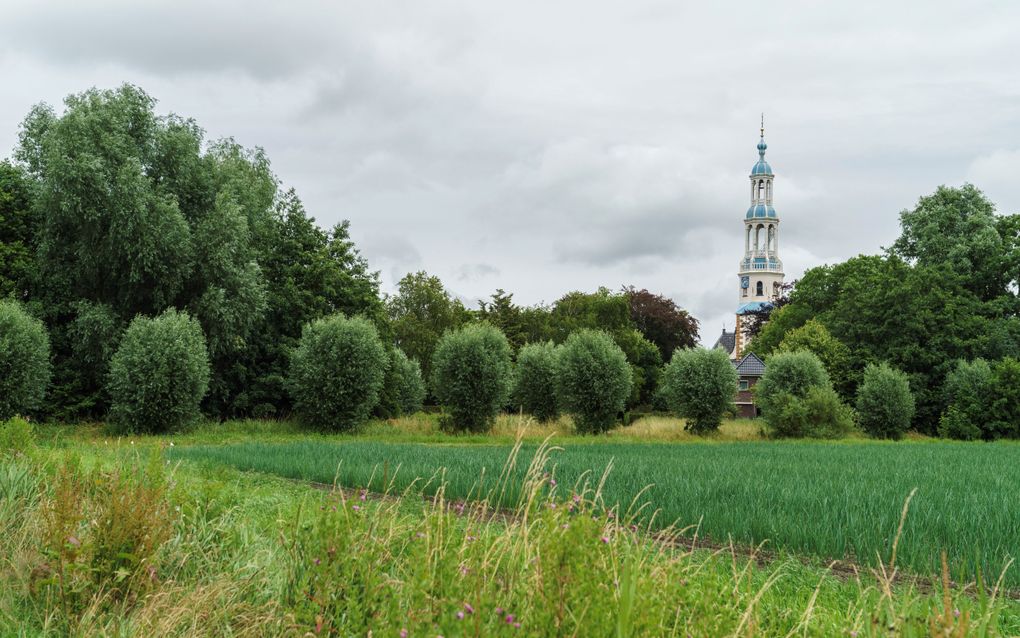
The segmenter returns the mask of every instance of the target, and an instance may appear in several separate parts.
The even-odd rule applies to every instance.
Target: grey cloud
[[[492,265],[484,263],[472,263],[462,265],[457,269],[458,277],[458,281],[472,281],[485,278],[491,278],[500,274],[500,270]]]
[[[702,319],[706,340],[715,337],[718,322],[732,315],[748,170],[754,160],[759,112],[765,111],[770,160],[777,172],[776,206],[782,218],[781,247],[790,279],[814,264],[877,251],[897,236],[897,213],[942,183],[973,181],[1010,213],[1020,208],[1013,170],[1020,124],[1015,64],[1020,45],[1013,32],[1020,15],[1016,2],[934,2],[920,15],[914,6],[868,0],[851,4],[771,3],[556,2],[472,3],[453,0],[331,3],[203,2],[20,2],[6,5],[0,28],[0,70],[9,88],[0,106],[0,147],[12,148],[20,119],[32,102],[128,80],[149,90],[165,109],[196,117],[213,138],[228,135],[265,148],[284,183],[295,186],[309,210],[325,227],[349,217],[353,235],[388,290],[406,272],[423,268],[453,284],[465,299],[486,298],[497,286],[514,293],[519,304],[554,299],[566,291],[629,283],[670,294]]]

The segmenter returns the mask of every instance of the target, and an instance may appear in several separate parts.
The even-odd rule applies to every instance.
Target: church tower
[[[765,158],[767,145],[764,139],[764,125],[762,120],[761,138],[757,146],[759,158],[750,172],[751,203],[745,215],[744,226],[745,252],[738,269],[738,307],[736,314],[734,356],[737,360],[742,356],[746,339],[742,322],[743,316],[773,302],[779,296],[784,277],[783,266],[778,254],[779,236],[779,218],[773,206],[773,190],[774,172]]]

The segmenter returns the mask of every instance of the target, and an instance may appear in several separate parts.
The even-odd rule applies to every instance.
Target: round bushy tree
[[[291,357],[288,385],[299,419],[310,425],[329,430],[350,430],[362,424],[369,416],[379,400],[389,363],[389,357],[373,324],[365,318],[347,318],[339,313],[310,323],[304,327],[301,338]]]
[[[490,428],[495,417],[508,400],[512,381],[511,351],[505,335],[498,329],[486,323],[469,325],[457,330],[446,332],[437,345],[432,362],[433,393],[450,414],[450,423],[454,429],[481,432]]]
[[[578,431],[588,433],[600,433],[610,429],[623,409],[632,389],[632,378],[631,369],[623,352],[610,336],[603,332],[585,329],[575,332],[567,338],[558,356],[556,388],[560,405],[574,417]]]
[[[661,384],[662,395],[670,410],[676,414],[687,419],[687,429],[694,432],[701,433],[717,430],[721,423],[723,414],[732,407],[738,380],[737,373],[726,352],[720,349],[677,349],[663,374]]]
[[[524,345],[518,353],[513,396],[516,405],[529,414],[542,421],[554,420],[560,415],[555,388],[557,368],[557,349],[551,341]]]
[[[380,400],[381,411],[388,417],[415,413],[421,409],[426,393],[425,385],[423,380],[420,366],[416,360],[409,359],[403,351],[393,347],[389,353],[389,366],[386,373],[384,387]]]
[[[210,367],[204,334],[198,322],[187,314],[171,309],[155,318],[137,317],[131,322],[110,362],[107,388],[111,401],[109,419],[115,424],[131,432],[165,432],[185,424],[199,416],[199,406],[209,387]]]
[[[0,420],[5,420],[17,414],[26,414],[40,409],[50,378],[50,344],[46,330],[41,321],[29,315],[16,301],[0,301]]]
[[[940,435],[954,439],[971,440],[991,438],[991,426],[993,419],[991,407],[995,401],[995,381],[992,369],[986,360],[980,358],[970,362],[961,360],[947,376],[944,387],[948,404],[947,412],[940,418],[939,431]]]
[[[899,439],[909,428],[915,412],[915,400],[910,390],[908,376],[884,363],[880,365],[871,364],[865,369],[862,382],[858,389],[856,403],[859,423],[862,429],[873,437]]]
[[[850,410],[843,404],[833,389],[829,376],[819,358],[808,350],[776,353],[767,360],[766,371],[754,389],[756,400],[773,435],[783,437],[834,437],[844,435],[852,426],[852,416]]]

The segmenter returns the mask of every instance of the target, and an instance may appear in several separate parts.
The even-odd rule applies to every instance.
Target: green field
[[[1020,446],[1009,444],[966,444],[939,442],[860,443],[761,442],[693,444],[568,442],[551,455],[558,494],[567,497],[575,483],[585,475],[594,483],[612,463],[612,469],[603,491],[605,501],[627,507],[645,487],[642,500],[658,509],[656,524],[699,525],[699,534],[721,543],[730,538],[744,545],[768,541],[770,548],[873,565],[877,556],[887,562],[906,498],[917,487],[898,548],[898,564],[922,575],[937,575],[941,552],[946,550],[954,579],[971,582],[978,574],[994,582],[1006,564],[1020,552]],[[382,490],[384,475],[394,490],[402,490],[418,478],[430,478],[442,469],[448,497],[462,498],[477,494],[484,474],[483,490],[493,485],[510,452],[511,445],[420,444],[318,439],[273,443],[251,442],[220,446],[176,447],[172,458],[207,461],[291,478]],[[516,472],[520,477],[536,445],[525,445]],[[1020,586],[1020,569],[1009,569],[1005,580],[1012,589]]]
[[[774,544],[791,548],[813,536],[834,544],[838,525],[865,535],[875,519],[891,533],[899,517],[902,494],[916,480],[938,473],[990,494],[988,475],[1008,483],[1010,446],[953,446],[938,444],[800,444],[753,442],[754,424],[728,422],[717,437],[696,439],[678,434],[679,421],[658,419],[615,430],[607,437],[565,436],[560,423],[540,428],[566,449],[548,451],[530,434],[509,477],[496,479],[512,446],[513,418],[502,418],[495,434],[464,437],[437,433],[434,419],[420,417],[371,424],[357,435],[314,435],[285,422],[255,421],[206,424],[174,436],[110,436],[105,426],[38,426],[35,441],[0,450],[0,635],[98,636],[491,636],[858,636],[1020,636],[1020,604],[998,592],[942,581],[943,571],[921,562],[925,579],[893,579],[877,570],[833,574],[810,555],[830,548],[759,557],[702,544],[695,551],[651,537],[605,505],[615,499],[629,502],[653,476],[659,482],[639,498],[685,523],[699,519],[715,540],[778,530],[788,535]],[[450,495],[497,489],[518,516],[498,517],[411,494],[406,498],[373,498],[368,493],[332,492],[286,476],[381,489],[384,475],[396,490],[443,467]],[[1008,537],[999,514],[1015,509],[1001,488],[994,498],[970,502],[956,519],[975,544]],[[953,502],[946,482],[919,488],[908,520],[930,518]],[[591,469],[590,482],[597,482],[611,458],[614,466],[601,498],[588,489],[575,500],[574,480]],[[926,549],[917,539],[918,523],[908,523],[899,559]],[[880,460],[901,460],[896,482],[870,478]],[[854,516],[837,517],[839,499],[853,507]],[[870,490],[880,495],[858,503],[854,495]],[[887,547],[876,541],[889,566]],[[567,500],[553,508],[550,496]]]

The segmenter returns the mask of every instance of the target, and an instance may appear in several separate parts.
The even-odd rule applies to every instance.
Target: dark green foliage
[[[754,388],[760,407],[766,409],[771,398],[781,393],[797,396],[804,396],[809,388],[831,386],[830,378],[819,358],[813,353],[803,350],[791,352],[778,353],[769,358],[764,375]]]
[[[996,397],[995,379],[989,362],[979,358],[972,361],[958,361],[954,370],[947,375],[945,387],[948,408],[940,420],[939,434],[950,438],[966,440],[992,439],[993,407]]]
[[[297,413],[302,420],[312,426],[330,430],[351,430],[362,424],[369,416],[379,400],[380,393],[383,389],[389,358],[374,325],[365,318],[346,318],[340,314],[309,323],[305,328],[298,346],[292,354],[288,384]]]
[[[186,313],[171,309],[154,318],[138,317],[131,322],[111,360],[107,388],[111,401],[109,420],[128,432],[158,433],[171,431],[196,419],[199,415],[199,405],[208,388],[210,373],[209,359],[204,336],[200,324]]]
[[[564,343],[558,357],[557,390],[558,399],[563,409],[574,416],[577,431],[584,433],[600,433],[609,430],[615,423],[618,415],[624,408],[632,389],[632,371],[623,352],[610,336],[603,332],[584,329],[571,334]]]
[[[991,419],[988,425],[991,438],[1020,438],[1020,361],[1013,358],[1008,357],[994,363],[992,367],[995,390],[995,396],[991,410]]]
[[[787,437],[836,438],[844,436],[853,429],[853,414],[830,386],[815,386],[807,389],[802,397],[787,393],[781,393],[770,400],[769,409],[764,415],[773,436]]]
[[[678,349],[663,373],[661,387],[662,396],[671,411],[687,420],[686,428],[694,432],[701,433],[717,430],[726,411],[733,409],[733,400],[738,380],[735,368],[724,351],[717,349],[694,348],[684,350]]]
[[[676,350],[694,348],[698,342],[699,322],[686,311],[678,307],[672,299],[652,293],[646,289],[637,290],[634,286],[623,289],[629,305],[631,319],[639,332],[659,349],[661,359],[668,362]]]
[[[408,274],[399,281],[397,293],[386,301],[386,307],[396,344],[410,357],[421,363],[425,377],[431,380],[433,356],[439,341],[447,331],[456,329],[468,320],[468,312],[460,301],[452,298],[443,286],[439,278],[422,271]]]
[[[662,366],[662,359],[658,348],[635,329],[617,330],[612,336],[614,341],[623,351],[632,370],[632,389],[627,404],[628,408],[650,404],[661,374]]]
[[[786,333],[776,352],[790,352],[800,350],[806,350],[815,354],[822,363],[839,394],[844,398],[852,397],[856,389],[858,373],[848,347],[833,337],[823,324],[813,319],[801,326]]]
[[[29,288],[35,272],[35,250],[37,246],[38,217],[32,207],[31,183],[22,168],[0,160],[0,299],[9,297],[24,301],[28,296]]]
[[[469,325],[446,333],[436,346],[432,364],[432,378],[433,392],[450,415],[450,424],[454,429],[477,432],[486,431],[491,427],[493,419],[508,400],[512,382],[512,368],[510,347],[504,334],[492,325],[482,323]]]
[[[45,105],[35,107],[23,123],[19,155],[36,184],[35,209],[39,218],[39,298],[46,309],[46,320],[56,328],[58,378],[62,386],[61,400],[66,411],[90,414],[103,403],[96,398],[93,380],[77,378],[82,362],[75,360],[73,337],[62,334],[80,301],[107,308],[117,322],[124,324],[137,314],[153,316],[170,307],[186,308],[203,326],[214,366],[212,384],[217,405],[233,392],[225,377],[265,309],[265,287],[252,244],[252,232],[266,223],[276,186],[261,152],[248,153],[230,141],[218,143],[203,154],[203,131],[192,121],[154,113],[155,100],[137,87],[126,85],[111,91],[91,90],[67,97],[61,116]]]
[[[402,351],[396,348],[390,348],[388,354],[389,362],[378,404],[375,409],[375,414],[382,418],[394,418],[407,414],[412,414],[420,410],[425,397],[426,391],[419,364],[405,355]]]
[[[915,412],[915,402],[910,390],[908,378],[905,374],[884,364],[878,365],[871,364],[864,370],[862,384],[858,387],[856,404],[859,426],[870,435],[877,438],[900,439],[910,426]]]
[[[49,338],[42,322],[28,314],[17,301],[0,300],[0,420],[6,420],[18,414],[26,415],[41,409],[50,379],[50,347]]]
[[[897,257],[861,256],[838,265],[809,269],[791,295],[792,302],[776,313],[752,345],[757,353],[765,342],[779,344],[788,332],[814,319],[823,324],[833,337],[850,348],[854,367],[883,361],[907,373],[917,404],[915,428],[933,435],[940,416],[946,406],[942,383],[957,359],[969,359],[984,355],[995,359],[1016,354],[1020,321],[1008,312],[1010,304],[1005,301],[983,302],[962,286],[952,273],[930,266],[911,266]]]
[[[236,414],[249,414],[256,410],[285,415],[292,407],[286,384],[290,353],[297,346],[304,324],[337,312],[350,316],[361,315],[372,319],[388,342],[383,306],[378,294],[379,283],[377,273],[371,271],[350,238],[348,222],[344,222],[327,231],[320,229],[306,212],[297,196],[290,190],[279,199],[270,222],[257,236],[260,266],[267,283],[267,310],[264,321],[246,343],[246,348],[230,371],[230,386],[236,389],[228,412]]]
[[[935,267],[956,275],[964,287],[982,300],[996,299],[1006,293],[1010,270],[1006,266],[1011,257],[1004,249],[1004,239],[1000,232],[994,206],[979,189],[969,183],[960,188],[939,187],[932,195],[921,197],[913,210],[903,210],[900,215],[902,233],[890,249],[892,253],[921,266]]]
[[[570,292],[555,302],[550,315],[550,325],[554,341],[561,343],[574,333],[583,329],[603,331],[612,335],[619,331],[634,330],[635,326],[630,317],[630,306],[626,295],[613,293],[604,286],[594,293]]]
[[[557,372],[557,347],[550,341],[528,344],[520,349],[515,370],[513,395],[514,405],[541,421],[555,420],[559,415],[559,409],[555,388]]]
[[[828,374],[817,355],[805,350],[778,353],[769,358],[765,373],[754,389],[756,399],[771,433],[779,437],[836,437],[844,435],[852,429],[852,413],[841,401],[832,388]]]

